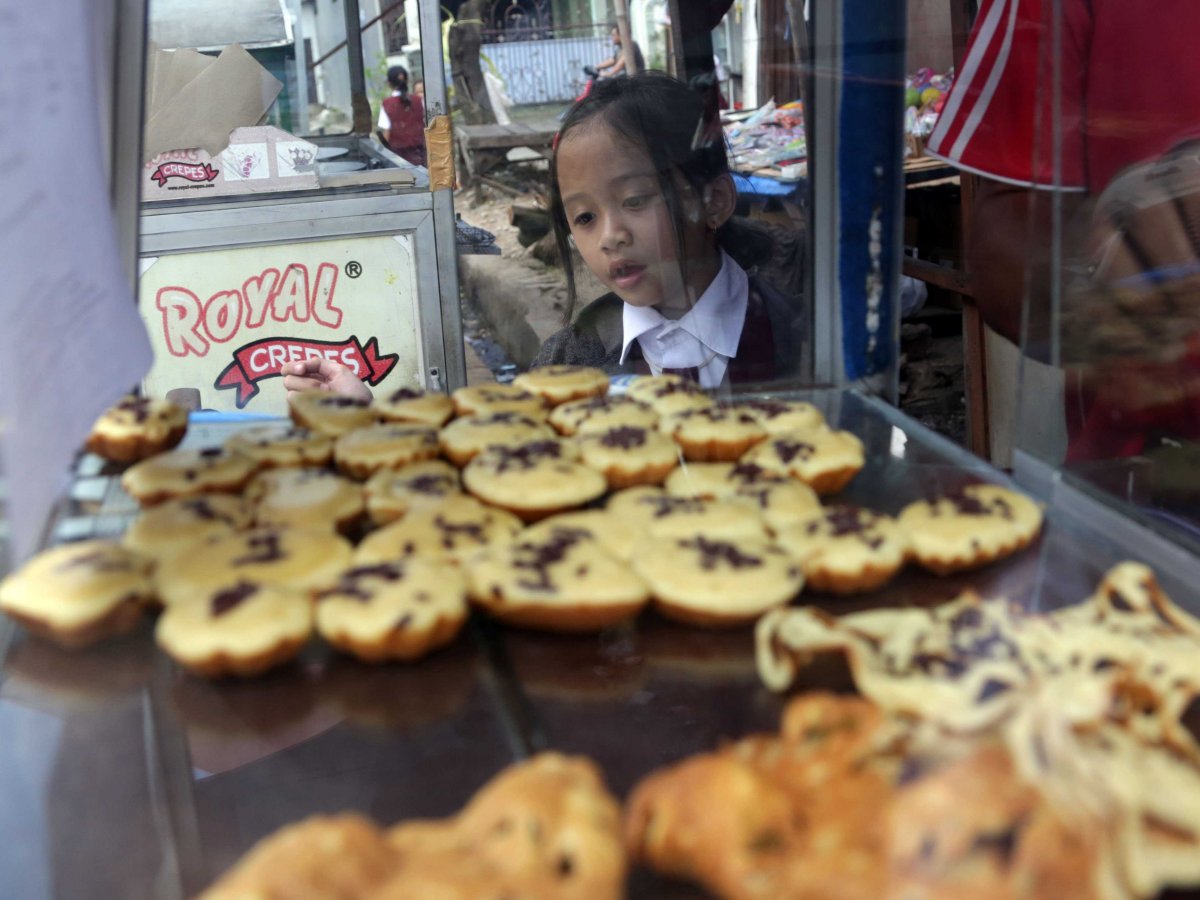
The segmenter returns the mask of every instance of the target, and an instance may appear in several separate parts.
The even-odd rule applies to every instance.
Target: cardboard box
[[[215,157],[202,149],[174,150],[158,154],[150,159],[144,167],[142,194],[145,201],[177,200],[184,196],[215,196],[280,191],[314,189],[319,186],[316,170],[317,146],[272,126],[238,127],[229,134],[229,145]]]
[[[143,200],[178,200],[182,196],[214,196],[311,189],[319,187],[316,168],[317,147],[272,126],[260,124],[283,86],[246,51],[235,43],[214,58],[189,49],[150,52],[147,81],[148,109],[144,138]]]

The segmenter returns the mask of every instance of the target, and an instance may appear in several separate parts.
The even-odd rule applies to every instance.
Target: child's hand
[[[312,390],[321,390],[354,398],[369,402],[374,398],[369,388],[346,365],[324,358],[310,358],[304,360],[284,363],[281,367],[284,386],[290,395],[297,392]]]

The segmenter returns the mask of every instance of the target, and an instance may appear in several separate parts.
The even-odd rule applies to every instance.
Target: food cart
[[[369,666],[313,643],[292,664],[255,679],[206,681],[186,674],[156,649],[149,620],[127,636],[78,653],[60,649],[0,619],[0,870],[0,897],[189,897],[201,892],[262,838],[308,815],[353,809],[384,823],[452,814],[501,768],[546,749],[589,756],[619,798],[659,766],[777,726],[786,698],[765,688],[756,669],[753,631],[693,629],[651,614],[596,635],[555,635],[504,627],[476,612],[457,643],[414,664]],[[866,50],[876,38],[903,35],[902,17],[847,0],[827,19],[822,5],[814,12],[818,69],[842,75],[817,83],[810,171],[815,296],[812,371],[807,384],[766,387],[754,396],[812,402],[831,425],[853,433],[864,443],[866,466],[837,499],[893,514],[915,501],[980,482],[1019,487],[1044,503],[1046,525],[1026,551],[978,571],[938,576],[911,567],[879,591],[848,599],[808,591],[799,598],[837,615],[864,608],[936,606],[968,589],[1036,611],[1061,607],[1089,595],[1108,567],[1129,557],[1148,563],[1177,603],[1197,614],[1198,559],[1175,534],[1143,525],[1134,509],[1046,462],[1019,455],[1015,480],[904,415],[887,401],[895,389],[900,168],[902,59]],[[230,337],[203,376],[176,365],[152,385],[158,390],[200,386],[204,406],[256,410],[255,353],[274,361],[267,336],[283,347],[327,346],[393,359],[379,381],[445,391],[463,384],[450,189],[369,185],[251,200],[192,201],[141,210],[142,303],[180,285],[198,297],[220,297],[284,272],[307,270],[310,327],[338,311],[346,317],[324,345],[321,331]],[[138,512],[110,467],[84,456],[53,525],[52,540],[118,536]],[[705,897],[692,886],[635,868],[628,897]],[[426,41],[423,58],[431,115],[446,109],[438,41]],[[243,424],[209,419],[192,424],[188,446],[217,445]],[[823,667],[805,677],[801,688],[847,691],[847,672]],[[369,293],[344,295],[355,270],[377,279]],[[438,4],[420,3],[423,33],[438,33]],[[350,318],[381,295],[379,319],[349,326]],[[310,300],[321,284],[329,286],[323,302]]]

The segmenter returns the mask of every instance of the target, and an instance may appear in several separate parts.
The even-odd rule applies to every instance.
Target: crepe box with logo
[[[151,53],[147,84],[149,110],[144,137],[143,199],[149,201],[178,200],[185,197],[238,195],[255,193],[314,189],[319,186],[316,167],[317,147],[274,126],[261,124],[283,85],[239,45],[230,45],[216,58],[190,50],[158,51]]]

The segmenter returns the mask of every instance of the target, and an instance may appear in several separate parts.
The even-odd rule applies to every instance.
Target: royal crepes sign
[[[342,363],[370,385],[418,386],[422,365],[411,239],[403,236],[351,238],[331,241],[195,252],[143,260],[138,304],[155,349],[156,361],[146,380],[146,391],[158,397],[175,388],[199,388],[203,408],[282,414],[286,411],[285,391],[279,378],[282,364],[307,358],[326,358]]]

